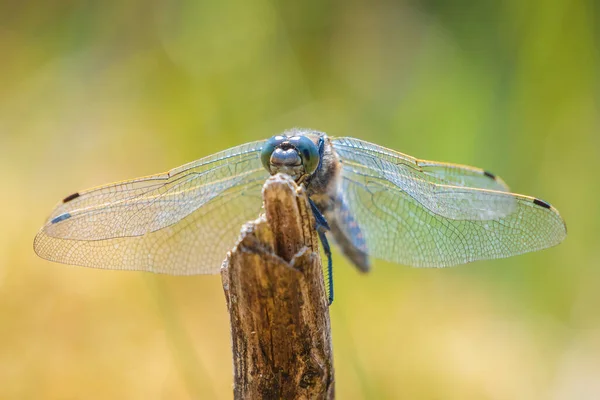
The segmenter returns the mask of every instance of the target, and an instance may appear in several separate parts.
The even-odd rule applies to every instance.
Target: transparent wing
[[[375,157],[383,162],[387,162],[396,165],[409,171],[411,170],[421,172],[420,178],[426,180],[436,183],[477,188],[501,191],[509,191],[508,187],[502,179],[495,175],[482,169],[470,166],[458,164],[424,160],[420,160],[413,157],[390,149],[357,139],[348,137],[341,137],[332,139],[335,148],[338,153],[343,152],[347,153],[357,149],[357,158],[362,159]]]
[[[450,185],[469,187],[500,191],[509,191],[509,188],[501,178],[489,172],[479,168],[464,165],[415,159],[415,166],[418,168],[433,181]]]
[[[422,161],[370,143],[350,138],[336,138],[333,145],[343,162],[341,193],[362,231],[368,252],[372,256],[394,262],[420,267],[443,267],[484,259],[501,258],[549,247],[560,243],[566,235],[566,228],[557,210],[539,199],[505,192],[506,186],[500,179],[482,170],[466,166]]]
[[[215,183],[223,179],[234,178],[238,175],[261,167],[259,157],[264,141],[256,141],[231,148],[192,162],[163,173],[101,186],[69,195],[54,209],[47,222],[66,213],[73,214],[74,211],[86,209],[104,208],[117,205],[125,201],[137,199],[142,202],[157,197],[164,193],[168,192],[173,195],[176,191],[183,191],[196,188],[202,188],[205,183]]]
[[[42,257],[53,261],[100,268],[142,270],[180,275],[218,272],[227,251],[232,247],[243,223],[258,216],[262,203],[260,190],[268,174],[261,165],[259,154],[264,142],[255,142],[233,148],[175,169],[167,173],[104,186],[69,196],[55,210],[34,241],[34,250]]]

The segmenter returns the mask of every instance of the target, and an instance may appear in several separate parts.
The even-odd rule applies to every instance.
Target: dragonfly
[[[481,260],[503,258],[552,247],[563,241],[567,232],[565,223],[556,208],[538,198],[512,193],[501,178],[483,169],[459,164],[423,160],[371,143],[350,137],[330,137],[325,133],[308,129],[293,128],[269,139],[239,145],[163,173],[101,186],[71,194],[58,204],[34,239],[34,250],[41,257],[51,261],[96,268],[145,271],[175,275],[216,274],[239,235],[241,225],[259,216],[262,206],[261,188],[268,177],[277,173],[286,173],[306,189],[320,239],[327,258],[328,292],[329,302],[333,302],[333,286],[331,252],[327,236],[331,236],[343,254],[363,273],[371,270],[371,257],[414,267],[446,267]]]

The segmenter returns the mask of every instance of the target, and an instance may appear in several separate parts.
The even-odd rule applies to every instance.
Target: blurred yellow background
[[[1,1],[0,8],[0,166],[2,173],[0,204],[0,399],[142,399],[231,398],[232,372],[228,319],[219,276],[175,277],[70,267],[38,259],[32,251],[32,239],[57,201],[78,189],[163,171],[238,144],[268,137],[293,126],[311,127],[336,136],[354,136],[422,158],[481,166],[503,177],[514,191],[546,199],[561,211],[570,231],[563,245],[541,252],[442,270],[413,269],[377,261],[370,276],[360,275],[335,251],[336,300],[331,308],[337,392],[340,399],[383,398],[433,399],[600,399],[600,222],[599,13],[594,0],[466,1],[407,0],[398,2],[229,0],[217,2],[177,1]]]

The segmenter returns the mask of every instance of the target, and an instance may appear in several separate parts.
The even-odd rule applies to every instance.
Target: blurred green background
[[[354,136],[422,158],[478,165],[503,177],[514,191],[540,197],[557,207],[567,222],[570,234],[561,246],[538,253],[441,270],[412,269],[376,261],[372,275],[360,275],[335,252],[336,298],[331,310],[338,398],[347,399],[374,398],[438,399],[600,399],[600,197],[599,8],[593,0],[424,1],[329,1],[281,2],[265,0],[189,1],[4,1],[0,3],[0,162],[2,177],[0,244],[0,399],[118,399],[231,398],[232,372],[228,319],[219,276],[174,277],[70,267],[37,259],[32,250],[33,237],[57,201],[78,189],[163,171],[243,142],[266,138],[292,126],[312,127],[335,136]]]

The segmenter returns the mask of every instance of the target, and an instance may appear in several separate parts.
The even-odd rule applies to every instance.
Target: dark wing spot
[[[496,180],[496,175],[492,174],[491,172],[485,171],[484,170],[484,175],[494,180]]]
[[[539,206],[543,207],[547,209],[549,209],[552,207],[548,203],[542,200],[536,198],[536,199],[533,200],[533,203]]]
[[[80,194],[76,192],[68,196],[63,199],[63,203],[66,203],[80,196]]]
[[[55,224],[62,221],[67,219],[71,217],[71,214],[69,213],[65,213],[56,217],[50,221],[50,223]]]

